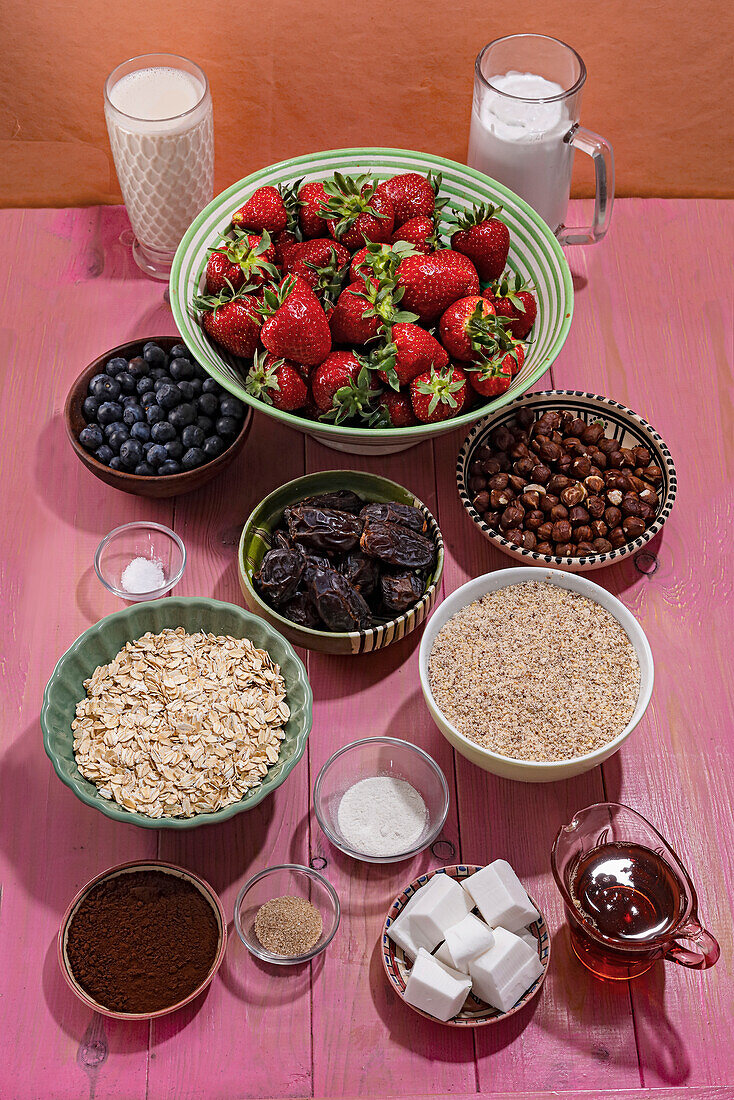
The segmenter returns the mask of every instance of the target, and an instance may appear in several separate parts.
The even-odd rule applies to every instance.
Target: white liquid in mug
[[[113,109],[106,102],[105,111],[109,135],[119,182],[134,232],[143,248],[170,256],[174,253],[185,231],[213,195],[213,125],[211,101],[200,78],[183,70],[170,67],[151,67],[132,72],[122,77],[108,92]]]
[[[573,163],[573,146],[562,140],[573,124],[563,100],[552,102],[528,102],[563,94],[561,85],[534,74],[511,71],[503,75],[492,76],[490,83],[507,97],[485,88],[480,103],[476,94],[472,115],[469,145],[469,165],[499,181],[524,198],[541,216],[554,231],[564,222],[568,201]],[[508,96],[525,97],[514,100]]]

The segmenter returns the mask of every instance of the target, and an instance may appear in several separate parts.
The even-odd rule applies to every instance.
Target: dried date
[[[420,576],[409,571],[397,574],[385,574],[381,577],[380,584],[383,605],[390,611],[399,614],[405,613],[424,593],[424,584]]]
[[[370,522],[363,531],[360,542],[361,548],[365,553],[378,558],[387,564],[405,569],[413,569],[422,570],[431,568],[435,562],[435,547],[431,539],[407,529],[399,524]]]
[[[307,505],[297,505],[286,509],[285,516],[290,537],[294,541],[316,550],[346,553],[356,548],[363,530],[363,523],[357,516],[350,512]]]
[[[372,615],[370,609],[362,595],[335,569],[316,571],[309,584],[309,594],[319,616],[329,630],[340,632],[360,630],[368,628],[372,622]]]
[[[365,524],[373,522],[383,522],[399,524],[424,535],[427,530],[428,525],[424,513],[417,507],[396,502],[390,502],[384,503],[376,502],[364,506],[359,513]],[[486,483],[479,488],[485,489]]]
[[[296,550],[278,548],[270,550],[264,555],[259,571],[254,574],[253,580],[257,589],[267,602],[277,607],[291,598],[298,588],[305,566],[304,556]]]

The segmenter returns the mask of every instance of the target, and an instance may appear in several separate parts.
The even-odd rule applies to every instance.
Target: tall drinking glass
[[[614,194],[614,164],[612,148],[603,138],[579,125],[581,95],[587,71],[577,51],[555,38],[534,34],[505,36],[486,45],[476,58],[468,164],[506,185],[527,201],[549,225],[562,244],[586,244],[601,241],[610,226]],[[570,192],[574,149],[579,149],[594,158],[596,189],[593,223],[588,227],[569,228],[564,224]]]
[[[156,279],[167,279],[178,244],[193,219],[213,197],[213,172],[214,154],[212,101],[206,76],[198,65],[178,55],[158,53],[142,55],[124,62],[112,71],[105,82],[104,97],[105,115],[116,171],[135,237],[132,251],[139,268]]]

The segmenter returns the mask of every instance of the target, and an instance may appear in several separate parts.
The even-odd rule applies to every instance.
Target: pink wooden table
[[[639,616],[657,661],[655,691],[647,715],[627,745],[601,768],[571,781],[531,787],[497,779],[455,757],[428,717],[417,682],[417,636],[376,655],[353,659],[307,656],[316,703],[308,753],[274,798],[221,826],[157,833],[117,824],[81,804],[56,778],[43,751],[38,718],[42,690],[57,658],[84,628],[121,605],[96,582],[92,554],[103,533],[122,522],[145,517],[176,527],[189,549],[189,566],[178,593],[240,601],[234,551],[242,523],[254,504],[280,482],[323,467],[372,468],[411,487],[437,514],[447,545],[444,593],[482,572],[510,565],[471,526],[458,502],[453,469],[461,432],[383,460],[342,457],[258,414],[245,452],[222,478],[199,493],[170,502],[149,502],[105,488],[77,462],[65,440],[61,412],[69,382],[97,354],[128,339],[175,332],[162,287],[143,278],[119,238],[127,223],[122,208],[1,212],[2,298],[1,309],[3,549],[2,558],[3,674],[0,1096],[5,1100],[236,1100],[247,1097],[609,1096],[734,1097],[732,933],[732,867],[731,532],[732,433],[731,302],[732,207],[723,202],[626,200],[617,203],[611,235],[602,246],[569,251],[576,284],[576,312],[570,338],[544,385],[587,389],[617,398],[651,420],[670,445],[679,470],[680,496],[654,554],[594,574]],[[318,768],[336,747],[365,734],[388,734],[412,738],[436,757],[449,778],[453,801],[444,834],[463,861],[483,863],[507,855],[544,909],[554,937],[551,973],[539,999],[505,1024],[462,1034],[422,1020],[398,1002],[384,980],[376,942],[386,908],[403,883],[438,861],[429,853],[396,868],[351,863],[330,848],[310,813],[309,792]],[[233,935],[221,972],[204,1000],[154,1025],[129,1026],[91,1014],[68,991],[57,968],[54,945],[60,917],[71,896],[91,876],[120,861],[157,856],[189,866],[212,882],[230,912],[245,877],[268,864],[324,857],[344,908],[339,936],[317,964],[286,976],[257,965]],[[558,827],[578,808],[603,798],[625,801],[649,817],[677,847],[698,885],[703,918],[722,943],[721,963],[705,975],[662,964],[631,985],[604,985],[572,960],[549,868],[549,850]]]

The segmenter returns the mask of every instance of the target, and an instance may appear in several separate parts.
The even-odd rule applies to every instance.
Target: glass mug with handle
[[[603,238],[610,225],[614,194],[614,164],[612,147],[601,137],[579,125],[581,93],[586,79],[586,67],[576,51],[557,39],[537,34],[520,34],[497,39],[483,48],[476,59],[468,161],[469,166],[485,173],[520,195],[541,215],[563,245],[595,243]],[[596,180],[595,206],[592,226],[567,228],[564,224],[568,205],[575,148],[593,157]]]

